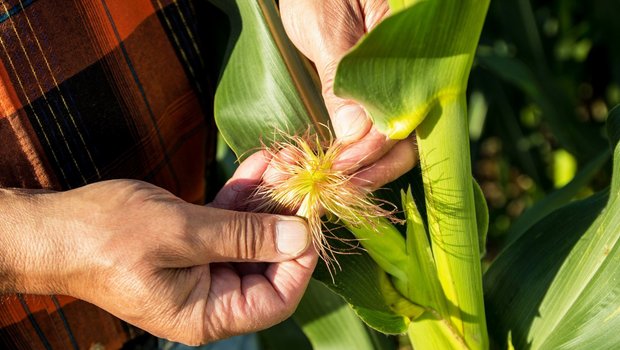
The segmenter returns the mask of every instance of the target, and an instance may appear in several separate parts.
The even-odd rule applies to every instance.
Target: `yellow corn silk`
[[[327,214],[331,221],[353,227],[368,226],[372,227],[375,222],[374,218],[383,217],[398,221],[393,215],[394,210],[385,209],[374,200],[369,189],[354,180],[357,166],[336,170],[334,166],[339,156],[345,149],[344,145],[334,142],[332,137],[323,143],[318,135],[307,132],[300,136],[284,136],[284,141],[276,142],[270,147],[265,147],[266,152],[271,156],[270,167],[254,194],[253,198],[259,200],[258,210],[269,212],[297,212],[297,215],[307,218],[313,238],[314,247],[331,270],[333,264],[337,264],[336,252],[330,244],[329,239],[342,240],[332,234],[323,224],[323,214]],[[345,244],[352,244],[345,240]]]

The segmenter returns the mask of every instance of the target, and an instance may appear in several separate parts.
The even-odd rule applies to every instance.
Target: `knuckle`
[[[146,229],[153,234],[157,234],[157,246],[164,247],[174,246],[178,247],[180,243],[186,243],[190,246],[200,243],[200,236],[193,234],[195,233],[191,226],[192,219],[186,209],[182,206],[168,206],[160,208],[153,208],[153,212],[158,214],[152,217],[149,221],[144,224]],[[165,243],[163,246],[159,243]]]
[[[173,232],[182,234],[188,231],[190,226],[191,219],[190,215],[186,209],[184,205],[173,205],[165,207],[165,214],[162,218],[170,227]]]
[[[296,309],[297,305],[291,304],[286,304],[282,309],[282,313],[278,316],[281,316],[273,323],[275,324],[283,321],[287,319],[293,315]]]
[[[332,69],[330,65],[328,65],[325,69],[324,78],[323,76],[322,83],[322,88],[321,92],[325,98],[334,99],[335,97],[333,90],[334,82],[334,78],[333,74],[335,73]]]
[[[262,221],[258,215],[244,212],[235,212],[233,219],[233,228],[230,233],[233,239],[230,241],[235,242],[236,252],[235,252],[237,256],[252,260],[258,257],[263,245],[263,234],[262,236],[263,226]]]
[[[231,337],[240,334],[239,332],[234,332],[230,329],[232,324],[234,326],[234,320],[232,320],[227,317],[222,317],[217,315],[217,313],[208,317],[206,315],[200,335],[200,345],[208,343],[215,341],[219,339],[223,339]]]

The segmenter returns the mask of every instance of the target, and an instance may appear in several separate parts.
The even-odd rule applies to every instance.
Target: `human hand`
[[[98,183],[68,192],[32,195],[0,193],[0,215],[2,222],[0,229],[0,260],[15,262],[8,271],[14,276],[12,291],[35,294],[66,294],[88,301],[157,336],[193,345],[262,329],[282,321],[294,311],[311,276],[317,257],[313,249],[308,249],[309,239],[306,222],[295,217],[238,212],[189,204],[162,189],[143,182],[127,180],[117,180]],[[233,206],[231,193],[255,180],[249,177],[257,167],[266,167],[260,159],[254,157],[242,165],[227,187],[220,192],[218,206]],[[20,213],[36,212],[37,216],[24,220]],[[246,262],[272,262],[268,264],[250,264]],[[7,203],[19,211],[7,210]]]
[[[389,14],[389,8],[386,0],[280,0],[280,7],[283,23],[288,36],[298,49],[315,64],[322,86],[323,95],[336,137],[336,142],[349,144],[338,160],[336,166],[353,172],[365,166],[372,165],[363,170],[356,176],[370,187],[376,188],[397,178],[413,167],[417,162],[418,156],[413,136],[398,142],[377,131],[363,107],[354,101],[340,98],[335,95],[333,90],[334,78],[338,64],[347,51],[355,45],[360,38],[374,27]]]

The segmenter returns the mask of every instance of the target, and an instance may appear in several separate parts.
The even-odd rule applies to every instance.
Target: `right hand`
[[[302,296],[317,260],[316,253],[310,247],[308,229],[304,220],[296,217],[248,213],[189,204],[160,188],[144,182],[129,180],[115,180],[97,183],[66,192],[40,194],[21,191],[0,190],[0,274],[12,274],[12,286],[1,285],[2,292],[16,292],[32,294],[66,294],[88,301],[157,336],[194,345],[265,328],[280,322],[293,312]],[[237,200],[248,199],[239,197],[240,189],[260,179],[260,174],[268,164],[259,153],[242,164],[236,174],[219,196],[218,207],[234,207]],[[246,264],[249,262],[268,262],[268,264]]]
[[[417,147],[413,135],[404,140],[393,140],[376,129],[363,106],[354,100],[340,98],[334,94],[334,81],[338,65],[347,52],[366,34],[388,16],[390,11],[387,0],[280,0],[280,7],[283,24],[287,34],[293,43],[315,66],[321,83],[323,97],[337,141],[347,146],[335,161],[334,167],[351,173],[355,173],[361,184],[372,189],[376,189],[396,179],[411,169],[418,161]]]

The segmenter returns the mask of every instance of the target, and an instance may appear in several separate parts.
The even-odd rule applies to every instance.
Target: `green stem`
[[[453,327],[461,336],[470,349],[488,349],[488,343],[482,289],[482,279],[471,169],[465,97],[461,94],[443,96],[417,129],[417,135],[425,192],[428,222],[434,259],[436,263],[439,280],[447,301],[447,315],[441,315],[442,319],[449,320]]]

